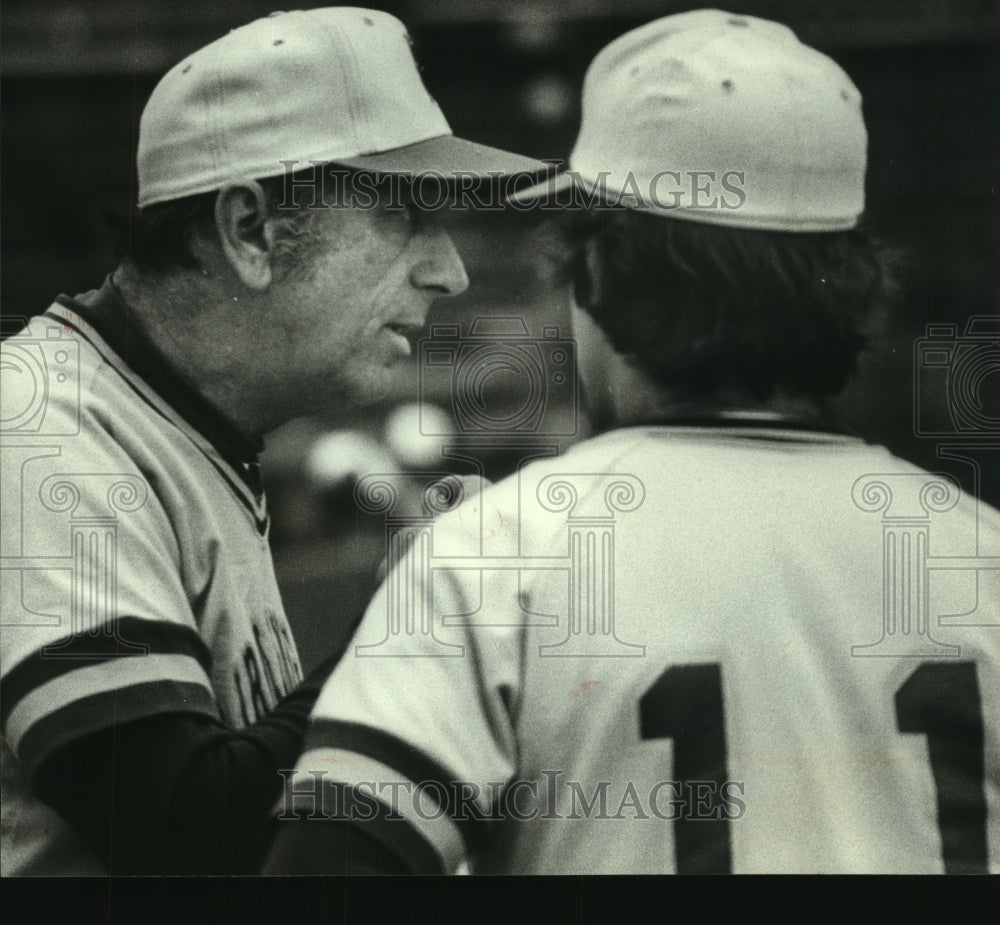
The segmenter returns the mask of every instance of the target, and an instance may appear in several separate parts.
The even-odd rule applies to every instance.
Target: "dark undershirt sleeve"
[[[266,850],[273,808],[283,789],[279,769],[292,769],[300,753],[310,711],[322,685],[340,654],[321,664],[266,717],[250,727],[235,731],[206,716],[166,713],[107,728],[66,745],[43,762],[31,779],[37,795],[71,824],[112,874],[252,874],[259,870]]]
[[[409,875],[423,872],[409,865],[395,852],[361,825],[344,820],[312,820],[301,818],[293,820],[282,820],[273,822],[271,845],[262,872],[268,875]]]

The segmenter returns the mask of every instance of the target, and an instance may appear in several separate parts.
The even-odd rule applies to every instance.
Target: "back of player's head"
[[[842,389],[863,343],[863,321],[884,295],[886,280],[881,259],[858,227],[864,208],[867,137],[858,89],[835,61],[801,43],[783,24],[714,10],[699,10],[662,18],[617,38],[596,56],[584,80],[581,128],[564,175],[516,194],[515,199],[562,202],[563,272],[574,281],[578,297],[622,353],[631,356],[655,380],[688,395],[705,395],[735,387],[765,399],[777,391],[819,398]],[[600,273],[592,273],[581,256],[587,239],[599,244]]]
[[[819,399],[839,393],[855,370],[859,353],[866,343],[868,322],[888,297],[892,284],[883,252],[860,230],[806,234],[725,228],[708,224],[665,220],[629,209],[620,208],[594,211],[566,210],[549,227],[553,257],[561,281],[572,284],[577,304],[591,314],[617,351],[677,398],[698,399],[739,392],[762,402],[778,394]]]

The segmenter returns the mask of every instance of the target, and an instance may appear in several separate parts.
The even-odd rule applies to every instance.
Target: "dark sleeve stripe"
[[[347,814],[351,816],[350,827],[363,826],[367,834],[376,840],[416,874],[442,875],[446,873],[444,861],[434,847],[405,817],[401,819],[388,819],[383,806],[370,818],[365,818],[371,814],[370,806],[358,802],[352,791],[348,788],[345,794],[344,807]],[[350,856],[350,837],[348,832],[347,852]],[[324,785],[332,785],[332,781],[324,781]]]
[[[456,805],[455,787],[459,784],[447,770],[424,752],[388,733],[363,724],[325,719],[314,719],[304,745],[303,752],[313,748],[339,748],[369,757],[392,768],[400,773],[400,780],[415,784],[430,783],[438,784],[441,788],[428,791],[436,798],[445,795],[445,805],[441,806],[458,828],[468,849],[473,852],[481,848],[488,837],[487,826],[490,820],[471,818]]]
[[[376,811],[371,805],[377,798],[371,796],[367,802],[358,800],[351,785],[326,778],[322,784],[322,804],[317,808],[312,794],[298,794],[292,800],[296,819],[279,819],[277,824],[289,849],[300,857],[310,841],[322,842],[329,853],[329,833],[319,831],[332,825],[341,827],[334,857],[319,859],[323,873],[336,874],[349,873],[352,865],[351,831],[361,829],[397,859],[411,874],[446,874],[444,861],[434,846],[406,818],[388,819],[389,809],[380,802]],[[318,858],[302,861],[312,866]],[[364,839],[358,837],[358,844],[364,844]],[[296,872],[290,865],[289,872]]]
[[[17,756],[30,774],[41,761],[63,746],[88,734],[149,716],[166,713],[194,713],[218,719],[217,708],[209,689],[195,683],[174,681],[152,681],[91,695],[75,701],[55,712],[47,715],[30,726],[21,738],[17,750]]]
[[[54,679],[84,667],[118,658],[142,657],[148,654],[180,654],[195,658],[206,673],[210,671],[212,658],[207,646],[195,630],[188,626],[163,621],[130,617],[123,617],[102,625],[100,633],[80,633],[57,640],[20,662],[6,674],[0,683],[0,722],[5,726],[11,712],[27,694]]]
[[[291,814],[286,808],[274,823],[274,841],[267,873],[300,874],[347,875],[359,870],[384,874],[388,872],[372,851],[373,843],[396,862],[399,872],[424,875],[441,875],[446,873],[445,863],[435,848],[414,826],[404,819],[386,819],[386,807],[379,802],[379,812],[373,816],[371,807],[355,798],[351,786],[327,778],[322,781],[320,793],[299,793],[292,798]]]

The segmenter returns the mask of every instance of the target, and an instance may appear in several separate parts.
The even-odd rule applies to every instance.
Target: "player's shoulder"
[[[2,410],[3,434],[6,439],[21,437],[69,437],[80,431],[81,408],[86,402],[87,389],[97,377],[103,361],[90,342],[57,311],[60,307],[56,303],[46,313],[31,318],[23,329],[0,345],[2,353]]]
[[[144,428],[138,426],[150,416],[145,403],[127,380],[121,364],[99,334],[69,308],[56,301],[44,314],[33,317],[21,331],[2,342],[2,389],[0,393],[0,435],[7,446],[38,444],[58,446],[64,461],[85,461],[88,466],[121,466],[146,457]]]
[[[855,505],[863,511],[880,511],[888,518],[899,518],[905,510],[921,517],[956,519],[975,522],[979,531],[1000,539],[1000,510],[978,496],[970,485],[959,478],[952,467],[931,470],[899,456],[884,446],[866,443],[857,460],[865,465],[854,464],[852,494]]]
[[[597,489],[607,489],[618,476],[626,478],[633,473],[623,461],[635,456],[635,451],[645,438],[640,431],[618,430],[582,441],[563,452],[530,461],[496,483],[484,485],[480,492],[471,492],[457,508],[440,519],[440,525],[445,528],[459,523],[464,531],[471,515],[477,517],[484,511],[498,523],[503,523],[505,532],[517,529],[517,524],[526,517],[533,517],[546,511],[562,510],[562,502],[581,498]]]
[[[656,442],[648,427],[626,427],[612,430],[590,437],[572,445],[563,452],[529,462],[524,468],[525,473],[535,478],[562,473],[575,473],[590,474],[612,472],[623,465],[623,461],[636,459],[656,451]],[[515,475],[508,478],[507,483],[516,480]]]

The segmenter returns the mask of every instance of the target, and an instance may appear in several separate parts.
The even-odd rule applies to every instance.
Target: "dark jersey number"
[[[669,738],[674,741],[672,779],[681,787],[680,797],[686,804],[673,828],[676,870],[678,874],[703,874],[730,873],[732,868],[729,819],[719,801],[728,777],[721,672],[719,664],[670,666],[649,688],[640,701],[640,726],[642,739]]]
[[[976,666],[971,662],[950,663],[925,662],[913,671],[894,695],[898,731],[926,735],[937,797],[937,820],[942,842],[942,855],[946,873],[986,873],[987,853],[983,719]],[[675,744],[671,779],[689,793],[703,783],[702,792],[721,795],[728,776],[721,674],[720,664],[673,665],[661,674],[640,700],[640,727],[642,739],[671,738]],[[695,817],[682,813],[674,822],[674,842],[677,874],[732,872],[729,818],[721,806],[715,815],[702,811]]]
[[[897,690],[895,697],[897,727],[901,733],[926,734],[930,762],[936,790],[938,826],[942,842],[942,854],[946,873],[987,873],[987,809],[984,785],[984,729],[976,665],[972,662],[948,663],[928,662],[920,665]]]

